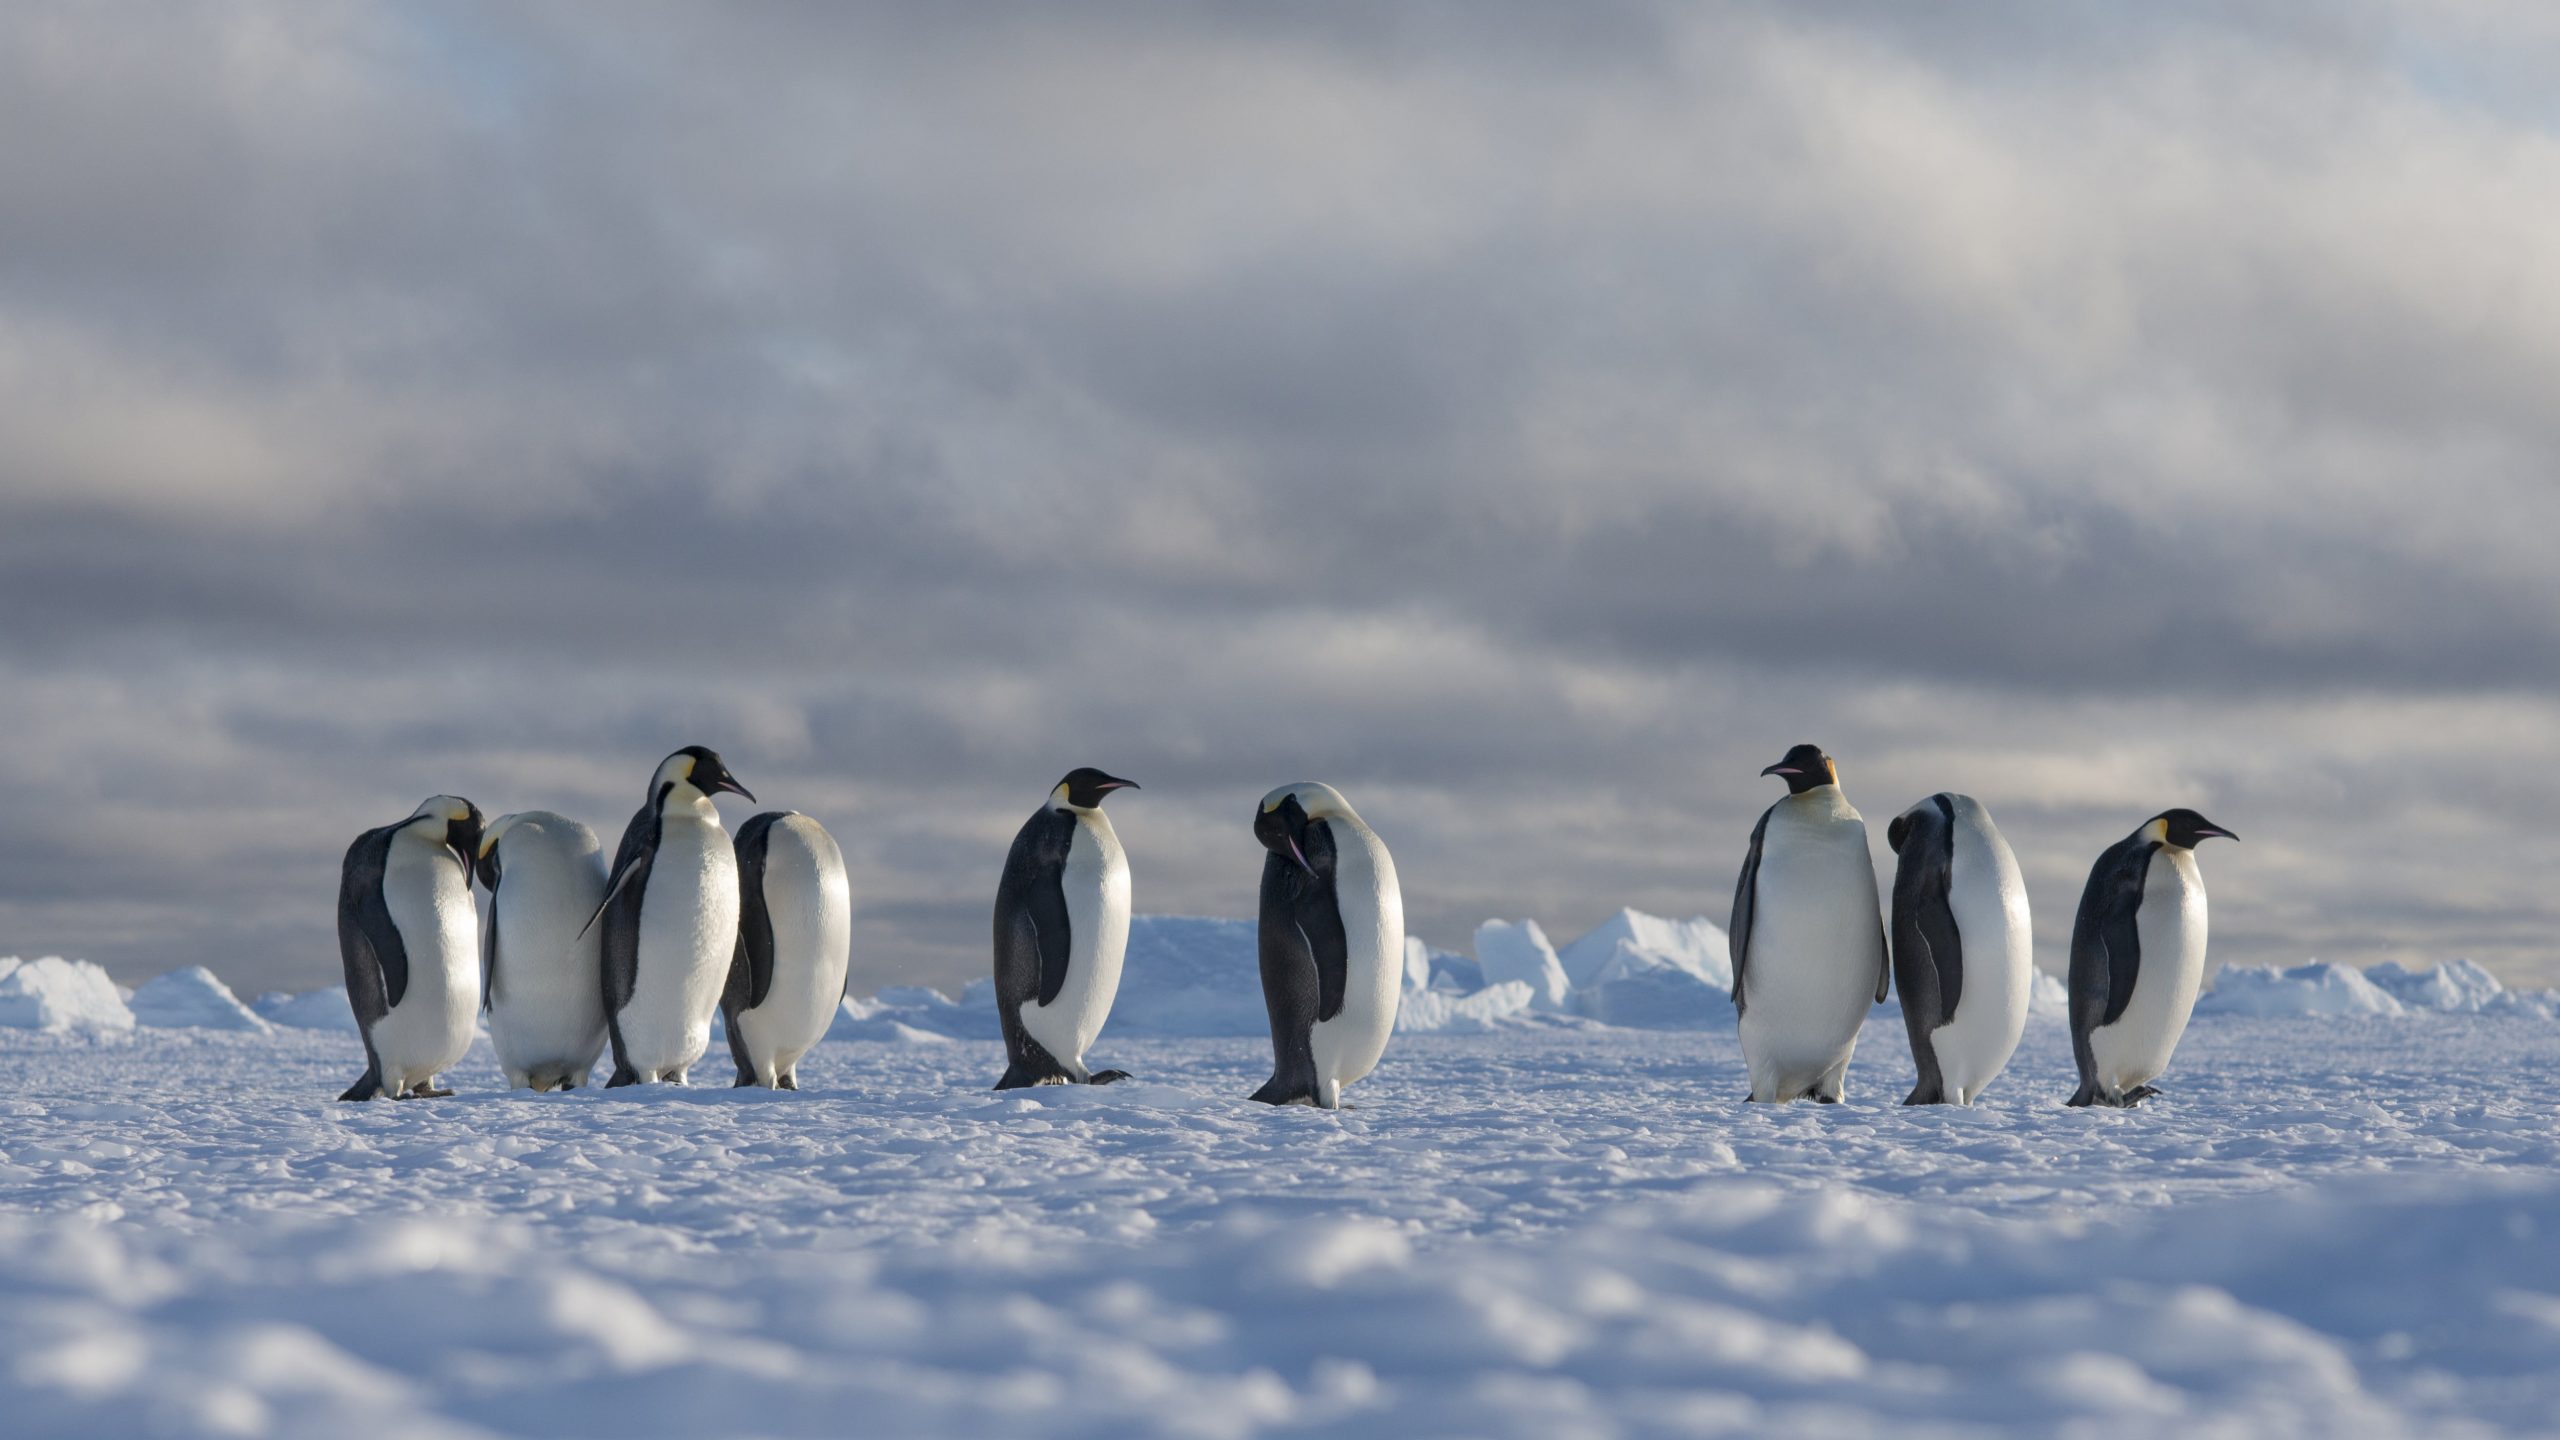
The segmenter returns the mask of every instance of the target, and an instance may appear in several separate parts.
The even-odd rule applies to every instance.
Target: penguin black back
[[[1348,985],[1348,944],[1336,891],[1337,847],[1329,825],[1308,819],[1295,796],[1256,819],[1267,851],[1259,895],[1258,958],[1275,1050],[1274,1077],[1250,1098],[1267,1103],[1317,1103],[1319,1089],[1312,1047],[1313,1025],[1341,1014]]]
[[[1952,1019],[1962,998],[1964,979],[1962,941],[1949,899],[1953,863],[1954,809],[1951,797],[1943,792],[1897,817],[1888,826],[1888,843],[1897,856],[1892,905],[1891,953],[1894,984],[1900,989],[1904,1019],[1919,1077],[1905,1104],[1944,1104],[1946,1097],[1931,1033]]]

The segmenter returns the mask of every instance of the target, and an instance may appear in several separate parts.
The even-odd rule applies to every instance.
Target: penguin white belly
[[[1128,933],[1130,909],[1130,876],[1125,856],[1108,819],[1098,811],[1079,813],[1060,879],[1070,930],[1070,959],[1064,983],[1054,1001],[1043,1007],[1034,996],[1018,1010],[1025,1030],[1049,1054],[1072,1071],[1082,1072],[1084,1055],[1101,1031],[1116,997]]]
[[[370,1037],[386,1094],[427,1086],[435,1075],[461,1060],[471,1043],[480,997],[480,971],[476,913],[462,867],[446,847],[404,834],[393,839],[386,857],[383,893],[390,919],[399,933],[407,963],[407,985],[400,1001],[371,1026]]]
[[[602,929],[578,933],[602,901],[606,880],[600,852],[582,826],[564,835],[530,822],[519,822],[505,838],[504,872],[492,902],[498,959],[489,999],[489,1024],[493,1047],[511,1086],[585,1085],[607,1039],[601,989]]]
[[[1343,1008],[1333,1019],[1317,1021],[1310,1030],[1311,1052],[1324,1106],[1338,1106],[1341,1089],[1369,1075],[1382,1055],[1396,1018],[1404,948],[1404,927],[1400,888],[1391,858],[1374,832],[1328,817],[1336,842],[1335,894],[1346,939],[1346,982]]]
[[[1848,1063],[1874,995],[1884,957],[1880,907],[1863,824],[1844,802],[1807,813],[1801,798],[1780,802],[1764,833],[1756,887],[1740,1035],[1756,1099],[1794,1098]]]
[[[643,1081],[681,1078],[707,1049],[708,1033],[734,952],[739,903],[734,849],[715,815],[707,819],[671,808],[664,814],[640,912],[635,986],[618,1019],[626,1058]]]
[[[2014,854],[1972,801],[1960,799],[1953,828],[1948,901],[1962,946],[1963,970],[1961,998],[1954,1014],[1930,1036],[1948,1100],[1971,1105],[2007,1064],[2022,1036],[2032,991],[2032,936],[2028,898]]]
[[[2207,936],[2206,897],[2192,851],[2164,845],[2153,852],[2136,921],[2141,953],[2133,991],[2117,1022],[2092,1029],[2089,1042],[2099,1082],[2122,1094],[2163,1074],[2190,1016],[2202,982]]]
[[[828,1032],[843,998],[851,944],[850,887],[837,845],[814,820],[795,815],[774,823],[768,833],[763,888],[773,939],[773,975],[764,1002],[740,1013],[737,1021],[763,1083],[770,1086],[792,1073],[798,1060]]]

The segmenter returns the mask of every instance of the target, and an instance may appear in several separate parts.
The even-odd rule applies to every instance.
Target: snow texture
[[[1749,1106],[1733,1035],[1516,1025],[1488,1035],[1399,1035],[1347,1113],[1265,1108],[1241,1099],[1268,1068],[1256,1039],[1132,1039],[1114,1050],[1132,1082],[993,1094],[994,1041],[826,1041],[803,1063],[801,1094],[707,1088],[510,1095],[483,1041],[451,1076],[452,1100],[331,1104],[361,1058],[352,1035],[296,1029],[0,1037],[0,1411],[10,1435],[826,1435],[1114,1437],[2178,1434],[2308,1436],[2547,1432],[2560,1406],[2560,1125],[2547,1098],[2560,1068],[2560,1024],[2514,1009],[2437,1017],[2199,1018],[2156,1100],[2136,1112],[2071,1111],[2068,1036],[2037,1024],[1981,1107],[1910,1109],[1899,1027],[1880,1012],[1840,1106]]]
[[[0,1027],[60,1033],[102,1034],[132,1030],[136,1020],[121,991],[101,967],[88,961],[49,956],[31,960],[0,956]]]
[[[346,989],[342,986],[297,994],[269,993],[260,997],[255,1009],[261,1017],[276,1025],[305,1029],[357,1031],[358,1027]]]
[[[167,973],[139,987],[127,1001],[137,1023],[146,1027],[265,1031],[269,1023],[241,1002],[210,970],[196,965]]]

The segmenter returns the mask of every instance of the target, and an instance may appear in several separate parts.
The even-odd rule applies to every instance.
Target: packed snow
[[[264,1031],[268,1022],[240,1001],[209,969],[196,965],[167,973],[140,986],[127,1002],[137,1023],[150,1027]]]
[[[1247,925],[1141,921],[1127,984],[1162,983],[1144,1034],[1107,1028],[1097,1056],[1137,1075],[1113,1087],[988,1092],[1004,1061],[983,999],[900,991],[851,1002],[791,1094],[711,1088],[508,1094],[483,1040],[450,1076],[451,1100],[332,1104],[364,1060],[347,1029],[31,1025],[0,1040],[0,1409],[12,1436],[129,1434],[1157,1436],[2201,1434],[2334,1436],[2547,1431],[2560,1407],[2559,1024],[2540,992],[2508,992],[2475,966],[2359,977],[2394,1008],[2341,1008],[2326,974],[2230,972],[2260,1012],[2200,1014],[2156,1100],[2133,1112],[2070,1110],[2071,1052],[2052,983],[2009,1070],[1977,1108],[1900,1108],[1911,1074],[1898,1017],[1874,1013],[1841,1106],[1748,1106],[1729,1010],[1690,1029],[1604,1024],[1593,997],[1633,973],[1714,978],[1715,928],[1627,915],[1553,952],[1569,989],[1547,1009],[1518,978],[1461,989],[1453,957],[1416,948],[1402,1004],[1429,1010],[1336,1114],[1245,1102],[1268,1069]],[[96,987],[63,962],[24,988],[97,1011]],[[340,994],[258,1005],[277,1018]]]

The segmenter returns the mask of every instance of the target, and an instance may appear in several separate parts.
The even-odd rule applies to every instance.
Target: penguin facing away
[[[1889,993],[1890,973],[1874,872],[1861,816],[1844,798],[1835,762],[1817,746],[1801,743],[1761,774],[1784,778],[1790,792],[1761,815],[1737,882],[1729,936],[1741,1043],[1750,1077],[1750,1101],[1776,1103],[1804,1097],[1835,1104],[1845,1094],[1845,1073],[1867,1010]]]
[[[470,887],[483,816],[467,799],[439,794],[424,801],[404,821],[365,832],[352,843],[344,858],[337,921],[347,990],[369,1060],[366,1072],[338,1098],[344,1101],[447,1096],[454,1092],[432,1086],[436,1074],[461,1060],[471,1041],[481,993],[476,918]]]
[[[736,1085],[797,1090],[796,1062],[827,1033],[845,993],[851,942],[851,904],[848,875],[838,845],[816,820],[795,812],[763,812],[743,824],[735,840],[740,896],[738,938],[721,1001],[727,1037],[737,1069]]]
[[[1008,1065],[995,1090],[1064,1083],[1106,1084],[1129,1077],[1122,1070],[1088,1071],[1084,1055],[1099,1034],[1116,997],[1130,922],[1130,876],[1127,860],[1102,804],[1114,790],[1140,788],[1135,782],[1082,766],[1060,779],[1041,808],[1021,826],[1008,852],[993,908],[993,976]]]
[[[2090,875],[2075,918],[2069,981],[2070,1020],[2080,1083],[2068,1105],[2130,1108],[2158,1092],[2151,1082],[2165,1070],[2201,987],[2207,940],[2207,899],[2193,850],[2204,838],[2238,838],[2189,808],[2164,811],[2101,854]]]
[[[1973,1103],[2004,1067],[2022,1036],[2032,990],[2032,942],[2028,898],[2015,857],[1985,809],[1969,796],[1941,792],[1918,803],[1889,823],[1887,841],[1898,857],[1892,897],[1891,962],[1919,1079],[1904,1104]]]
[[[602,992],[602,938],[593,928],[581,928],[602,902],[607,875],[599,839],[588,826],[549,811],[527,811],[502,816],[487,827],[479,843],[478,878],[490,898],[483,934],[483,994],[493,1048],[511,1087],[544,1091],[584,1087],[608,1039]]]
[[[648,799],[627,825],[617,851],[604,900],[589,924],[602,923],[602,992],[615,1068],[606,1088],[658,1081],[681,1083],[707,1047],[707,1033],[734,957],[739,905],[735,852],[711,798],[722,791],[754,800],[714,751],[690,745],[667,756],[652,777]]]
[[[1387,1044],[1398,1010],[1405,936],[1400,887],[1389,850],[1333,786],[1306,782],[1276,788],[1262,799],[1252,827],[1266,854],[1260,891],[1259,964],[1275,1052],[1274,1074],[1250,1099],[1272,1104],[1340,1108],[1341,1090],[1372,1072]]]

